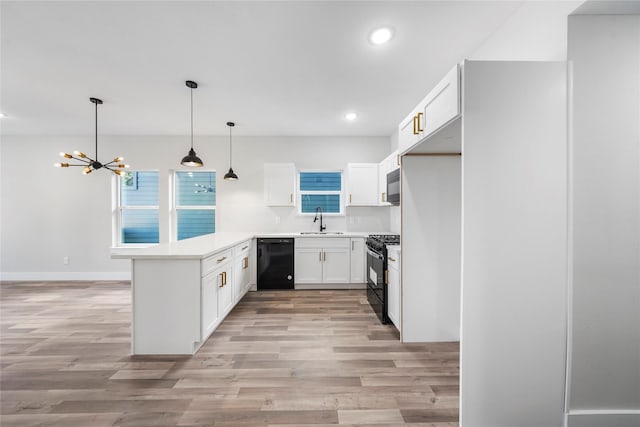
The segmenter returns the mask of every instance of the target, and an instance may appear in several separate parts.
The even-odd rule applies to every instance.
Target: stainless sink
[[[342,232],[325,232],[327,231],[319,232],[315,232],[311,231],[309,232],[301,232],[298,234],[305,235],[338,235],[345,234]]]

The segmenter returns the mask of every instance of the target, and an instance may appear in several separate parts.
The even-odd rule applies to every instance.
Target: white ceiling
[[[105,101],[99,108],[99,134],[130,135],[189,134],[189,90],[183,82],[191,78],[201,85],[194,92],[195,134],[228,135],[227,121],[238,122],[233,135],[390,135],[403,117],[455,63],[469,56],[523,4],[519,1],[448,1],[438,2],[358,1],[216,2],[212,1],[140,2],[81,1],[59,2],[1,2],[1,111],[9,117],[2,119],[2,134],[41,134],[82,135],[94,133],[93,106],[87,98],[98,97]],[[395,38],[386,46],[373,46],[366,40],[370,31],[381,24],[395,27]],[[356,122],[345,122],[343,113],[354,110],[361,116]]]

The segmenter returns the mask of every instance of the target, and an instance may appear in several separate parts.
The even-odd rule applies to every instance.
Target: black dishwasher
[[[294,238],[259,238],[257,247],[258,251],[257,256],[257,290],[294,289]]]

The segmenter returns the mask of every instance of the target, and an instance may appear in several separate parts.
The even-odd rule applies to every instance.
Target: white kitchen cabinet
[[[203,341],[212,333],[216,326],[219,318],[218,301],[218,288],[221,278],[218,271],[214,270],[202,278],[201,289],[201,333],[200,340]]]
[[[366,261],[365,238],[350,238],[351,244],[350,267],[351,272],[350,283],[366,283],[365,274]]]
[[[226,250],[202,260],[202,271],[203,277],[201,285],[201,337],[202,341],[206,340],[216,327],[224,316],[226,316],[231,309],[234,302],[233,297],[233,276],[232,250]]]
[[[238,245],[233,248],[234,268],[233,274],[234,284],[233,288],[234,294],[234,302],[237,303],[246,293],[248,291],[251,284],[250,265],[249,258],[250,260],[250,252],[252,245],[252,240],[248,240]]]
[[[389,206],[392,204],[387,201],[387,174],[400,167],[400,161],[399,156],[397,151],[394,151],[386,158],[379,163],[378,167],[379,171],[378,170],[379,184],[378,183],[379,190],[379,194],[378,205],[383,206]]]
[[[443,127],[460,116],[461,112],[461,81],[460,66],[456,65],[444,77],[399,125],[399,153],[404,154],[421,141],[437,132]]]
[[[267,206],[295,206],[296,194],[296,171],[294,163],[264,163],[264,183],[265,202]]]
[[[350,238],[295,238],[295,281],[296,285],[308,285],[331,284],[350,284],[351,270],[350,265],[351,261]]]
[[[322,283],[322,261],[322,249],[319,243],[317,247],[297,247],[295,249],[295,284],[309,284]],[[301,239],[296,239],[296,246],[297,246],[298,242]]]
[[[378,206],[378,163],[349,163],[347,167],[347,189],[348,191],[346,203],[347,206]]]
[[[400,246],[396,245],[387,246],[388,257],[387,296],[387,315],[399,331],[401,330],[401,291],[400,268]]]

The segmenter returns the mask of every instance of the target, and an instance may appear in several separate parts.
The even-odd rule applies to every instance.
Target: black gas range
[[[387,245],[396,245],[400,244],[400,235],[386,235],[369,235],[366,241],[367,251],[367,298],[372,308],[382,323],[385,324],[390,322],[387,313]]]

